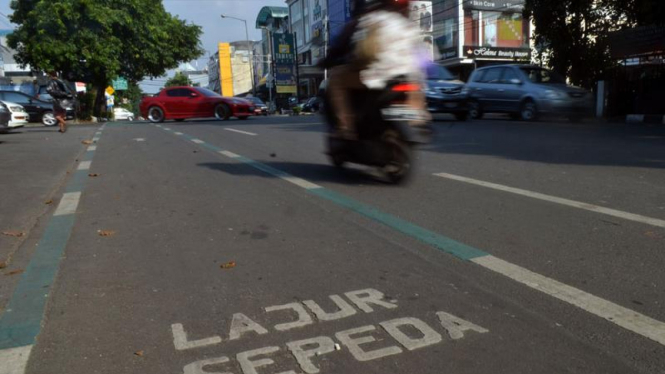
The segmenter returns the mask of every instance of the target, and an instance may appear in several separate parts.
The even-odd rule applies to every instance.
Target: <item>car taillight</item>
[[[392,87],[392,91],[395,92],[412,92],[421,90],[420,85],[413,83],[401,83],[403,84],[398,84]]]

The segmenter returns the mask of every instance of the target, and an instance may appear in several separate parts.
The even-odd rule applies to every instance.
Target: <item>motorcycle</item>
[[[390,183],[397,184],[406,180],[413,169],[413,151],[416,145],[429,142],[431,135],[431,129],[428,122],[429,116],[425,111],[409,107],[405,104],[408,92],[422,89],[419,85],[399,80],[390,82],[383,90],[364,90],[350,92],[355,118],[357,139],[351,140],[336,136],[336,118],[329,110],[333,110],[328,93],[323,91],[324,114],[329,130],[327,136],[327,153],[333,165],[341,169],[347,162],[377,167]],[[424,124],[415,127],[409,124],[416,121]]]

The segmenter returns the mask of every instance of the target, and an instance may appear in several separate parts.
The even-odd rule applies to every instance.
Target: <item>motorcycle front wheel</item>
[[[381,168],[388,181],[393,184],[397,184],[405,182],[411,174],[412,168],[412,150],[410,145],[402,140],[398,133],[393,130],[388,130],[383,136],[383,142],[387,149],[388,159],[386,164]]]

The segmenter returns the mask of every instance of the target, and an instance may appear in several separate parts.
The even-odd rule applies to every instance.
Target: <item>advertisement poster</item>
[[[433,30],[433,22],[432,1],[410,1],[410,19],[415,22],[419,30],[423,33],[431,33]]]
[[[273,49],[275,52],[275,82],[277,93],[296,93],[297,89],[294,69],[295,59],[294,39],[292,33],[283,33],[279,34],[273,34]]]
[[[295,74],[293,65],[277,65],[275,68],[276,72],[275,77],[275,81],[277,93],[297,93]]]

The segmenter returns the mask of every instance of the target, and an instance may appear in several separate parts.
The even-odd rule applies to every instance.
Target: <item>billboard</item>
[[[409,7],[410,5],[410,18],[416,25],[421,32],[422,33],[431,33],[433,30],[433,22],[432,1],[411,1]]]
[[[279,34],[273,34],[273,49],[275,52],[275,83],[277,93],[297,93],[297,87],[294,70],[295,60],[294,39],[292,33],[281,33]]]

